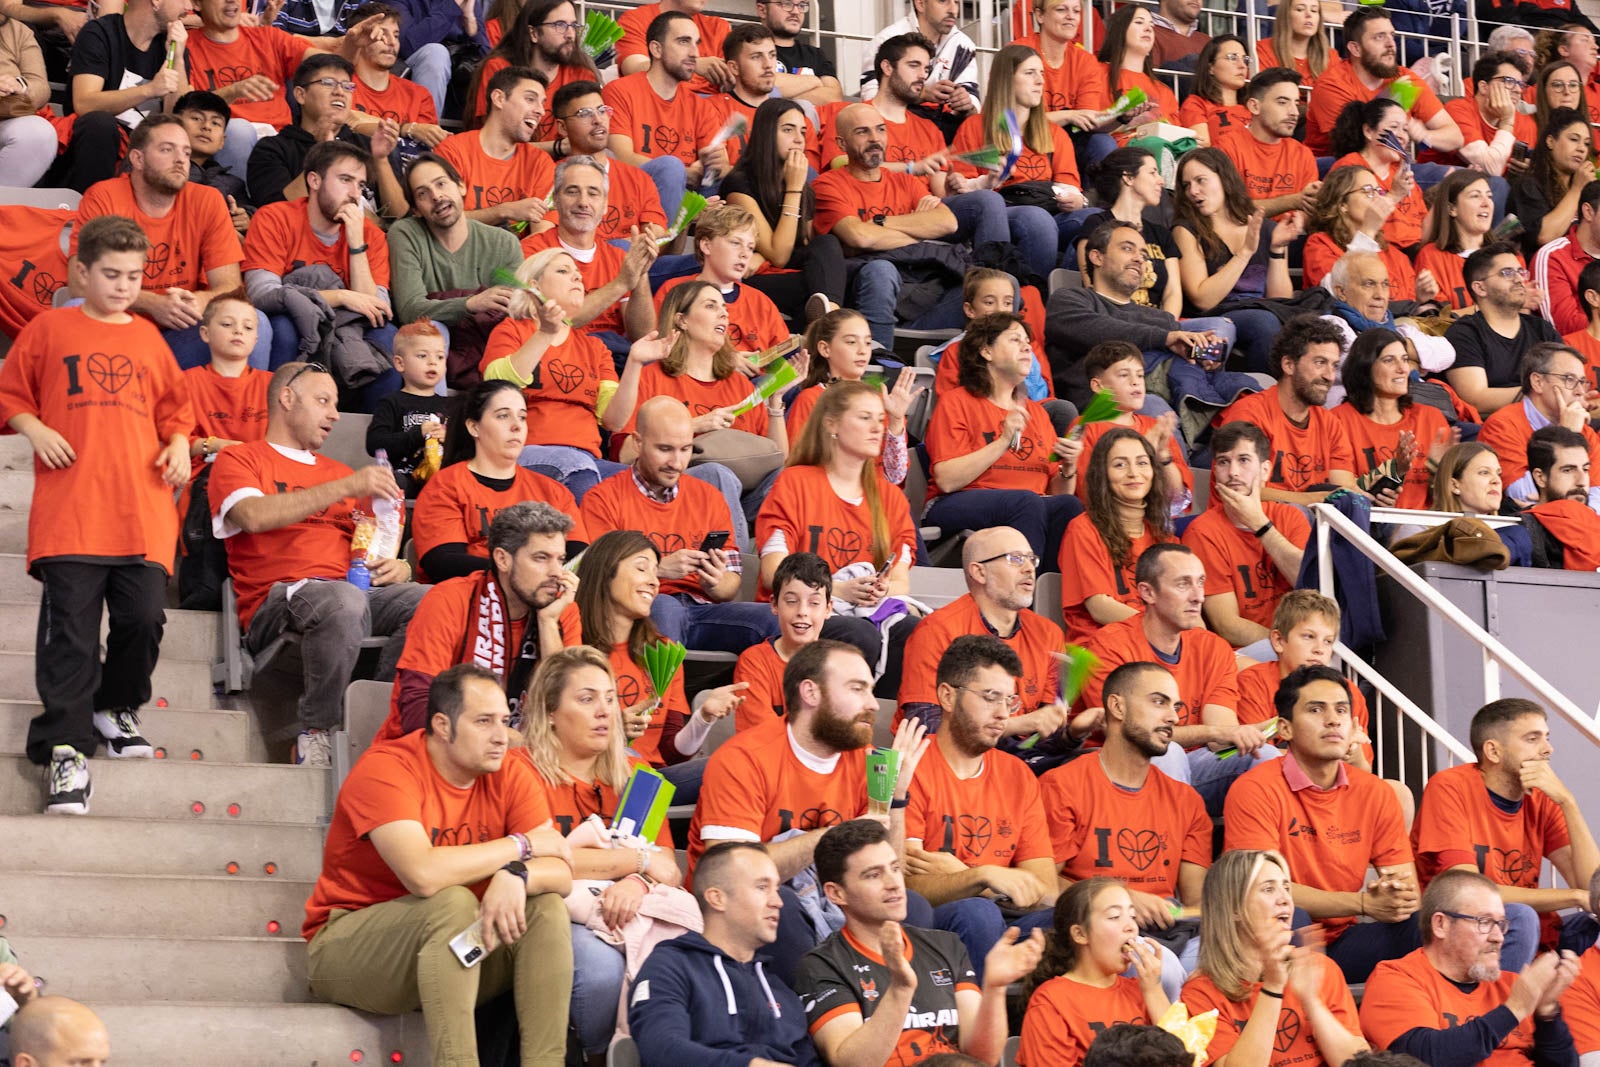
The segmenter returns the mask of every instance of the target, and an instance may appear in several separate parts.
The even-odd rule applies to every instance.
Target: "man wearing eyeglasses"
[[[783,97],[809,102],[819,106],[840,101],[843,95],[833,62],[821,48],[798,39],[812,7],[810,0],[756,0],[756,17],[771,34],[775,43],[779,67],[776,85]]]
[[[1521,399],[1499,409],[1485,420],[1478,438],[1500,458],[1503,484],[1510,499],[1525,503],[1536,500],[1540,491],[1530,475],[1527,460],[1527,447],[1535,431],[1554,424],[1583,435],[1591,464],[1600,470],[1600,437],[1589,426],[1589,415],[1585,401],[1590,388],[1584,360],[1575,350],[1559,342],[1534,344],[1522,357],[1520,365]]]
[[[556,156],[587,156],[605,163],[608,188],[606,206],[595,232],[596,238],[603,241],[628,241],[633,227],[658,238],[666,234],[669,219],[655,181],[645,170],[616,158],[609,148],[613,109],[604,102],[601,83],[586,79],[567,84],[552,94],[549,111],[555,118]],[[676,191],[681,199],[681,182]]]
[[[1519,394],[1519,373],[1524,355],[1536,344],[1562,341],[1557,329],[1539,315],[1525,312],[1529,299],[1526,270],[1514,247],[1508,242],[1491,242],[1468,256],[1463,267],[1463,284],[1467,287],[1469,299],[1477,303],[1478,314],[1459,317],[1444,334],[1457,356],[1447,372],[1448,383],[1466,400],[1486,416],[1513,405]],[[1580,380],[1584,361],[1579,357]],[[1507,473],[1507,483],[1517,476]]]
[[[1360,1011],[1363,1030],[1374,1047],[1407,1053],[1430,1065],[1509,1067],[1577,1067],[1579,1060],[1571,1031],[1562,1016],[1561,998],[1579,973],[1578,956],[1570,951],[1543,954],[1519,974],[1501,970],[1499,956],[1506,929],[1503,905],[1493,882],[1476,872],[1452,869],[1434,880],[1422,898],[1419,915],[1423,945],[1403,958],[1379,963],[1368,979]]]
[[[1426,161],[1455,165],[1471,165],[1489,175],[1504,175],[1515,145],[1520,143],[1530,149],[1537,141],[1536,123],[1532,115],[1522,114],[1518,107],[1526,87],[1525,77],[1516,57],[1512,52],[1488,52],[1473,65],[1471,95],[1452,99],[1444,108],[1463,133],[1464,143],[1455,153],[1429,151],[1418,157]]]

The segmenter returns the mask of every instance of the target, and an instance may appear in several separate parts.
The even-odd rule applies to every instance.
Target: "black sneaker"
[[[153,746],[139,733],[139,720],[137,712],[131,709],[115,709],[115,710],[95,712],[93,718],[94,727],[106,743],[106,755],[110,758],[154,758]]]
[[[53,748],[48,774],[49,797],[45,809],[45,813],[88,815],[92,787],[86,758],[73,747],[59,744]]]

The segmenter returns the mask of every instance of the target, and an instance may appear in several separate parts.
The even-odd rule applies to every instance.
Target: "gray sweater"
[[[1081,405],[1089,398],[1088,384],[1082,370],[1082,362],[1089,350],[1098,343],[1111,340],[1129,341],[1146,352],[1166,350],[1168,333],[1181,328],[1178,320],[1161,308],[1144,306],[1130,302],[1125,304],[1114,303],[1089,288],[1061,288],[1049,296],[1046,309],[1046,351],[1055,379],[1057,395]],[[391,235],[391,258],[394,253]]]
[[[519,240],[508,231],[470,220],[468,238],[456,253],[447,253],[433,237],[426,224],[417,217],[407,217],[396,222],[388,233],[392,293],[397,321],[407,323],[423,319],[435,319],[448,324],[456,323],[466,314],[466,297],[431,300],[427,294],[457,290],[478,290],[489,287],[496,267],[514,271],[523,260]]]

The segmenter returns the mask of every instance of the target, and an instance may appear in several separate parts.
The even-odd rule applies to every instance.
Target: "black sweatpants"
[[[140,707],[152,697],[151,675],[157,661],[165,620],[166,571],[149,563],[101,563],[74,561],[40,561],[32,568],[44,586],[36,637],[36,686],[44,709],[30,724],[26,752],[33,764],[48,764],[54,745],[70,745],[90,757],[101,741],[92,721],[95,711]],[[102,607],[109,612],[110,627],[103,667],[99,642]]]

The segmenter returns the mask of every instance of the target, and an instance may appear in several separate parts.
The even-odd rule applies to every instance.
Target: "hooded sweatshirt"
[[[798,996],[758,960],[742,964],[694,932],[658,945],[638,972],[629,1001],[628,1021],[643,1067],[678,1067],[684,1063],[704,1067],[745,1067],[754,1057],[802,1067],[819,1067],[819,1060],[808,1033],[806,1016]]]

